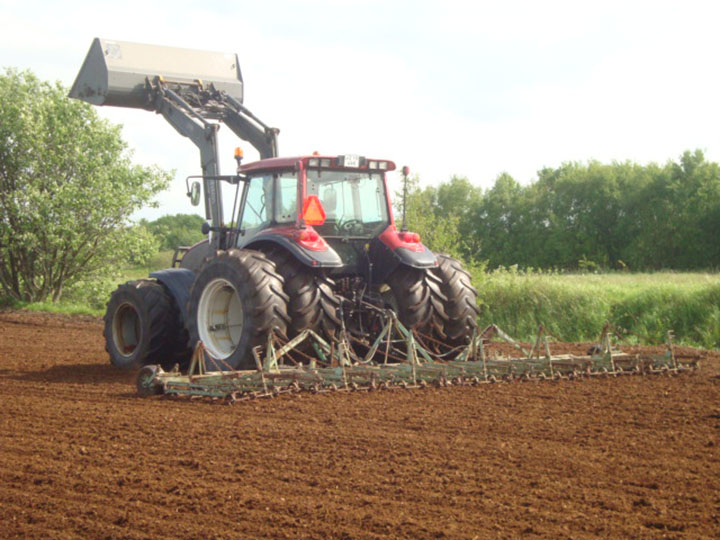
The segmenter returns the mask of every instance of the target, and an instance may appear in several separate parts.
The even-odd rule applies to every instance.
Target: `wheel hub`
[[[229,357],[236,349],[242,335],[244,317],[241,300],[236,289],[227,279],[217,278],[208,283],[201,295],[198,307],[198,333],[205,346],[206,350],[215,358],[221,360]]]
[[[129,303],[122,303],[118,307],[113,315],[112,332],[113,340],[115,347],[120,354],[125,357],[130,357],[135,351],[140,341],[141,336],[140,317],[134,306]]]

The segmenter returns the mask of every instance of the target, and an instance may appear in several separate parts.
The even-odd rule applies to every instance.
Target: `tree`
[[[160,244],[160,249],[174,249],[179,246],[190,246],[206,238],[202,231],[202,226],[205,221],[202,217],[196,214],[176,214],[173,216],[169,215],[160,217],[154,221],[148,222],[144,220],[140,221],[157,239]]]
[[[522,186],[507,173],[501,173],[495,180],[493,187],[487,191],[479,202],[470,213],[469,220],[474,224],[472,228],[476,238],[475,243],[481,246],[480,256],[489,261],[492,266],[517,264],[519,260],[529,260],[530,255],[529,251],[535,247],[532,242],[526,242],[524,227],[526,217],[525,212],[524,197],[526,193]]]
[[[120,135],[120,127],[101,119],[90,105],[66,98],[66,90],[58,82],[54,85],[38,80],[32,73],[7,69],[0,77],[0,243],[0,286],[3,293],[12,298],[25,301],[59,300],[64,288],[74,282],[113,268],[117,262],[152,255],[151,238],[143,229],[132,226],[128,218],[134,211],[151,202],[154,196],[168,185],[171,173],[156,168],[132,165],[127,147]]]
[[[557,169],[544,169],[538,172],[539,179],[532,187],[534,204],[546,221],[544,255],[535,262],[539,266],[557,266],[571,269],[581,261],[590,261],[605,268],[617,266],[623,241],[629,231],[620,225],[632,225],[623,223],[624,199],[632,189],[633,183],[628,181],[635,168],[629,163],[614,163],[607,165],[592,160],[589,164],[566,163]]]
[[[165,215],[151,222],[141,220],[141,224],[145,225],[150,232],[157,238],[160,244],[160,249],[167,250],[174,249],[179,246],[191,246],[207,237],[201,232],[201,227],[205,221],[203,217],[195,214],[178,214],[174,215]]]
[[[464,241],[458,233],[459,216],[455,215],[440,216],[442,209],[438,207],[437,197],[438,193],[437,189],[433,187],[419,188],[419,177],[416,175],[408,179],[407,202],[407,212],[406,216],[408,229],[419,234],[423,243],[433,251],[446,253],[457,257],[461,256]],[[402,218],[402,192],[395,194],[396,208],[396,225],[400,230]]]

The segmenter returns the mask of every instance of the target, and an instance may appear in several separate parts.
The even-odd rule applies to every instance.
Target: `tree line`
[[[506,173],[500,174],[488,190],[475,186],[466,178],[453,177],[450,181],[421,189],[417,177],[411,181],[408,199],[408,220],[410,227],[422,234],[425,242],[433,249],[447,251],[470,261],[482,261],[493,267],[517,265],[521,267],[567,269],[697,270],[720,268],[720,165],[706,160],[702,151],[686,152],[675,162],[643,165],[627,161],[605,164],[595,161],[584,163],[564,163],[560,167],[541,169],[535,182],[522,185]]]
[[[138,225],[146,228],[151,235],[156,239],[159,250],[173,250],[180,246],[191,246],[205,238],[201,230],[202,225],[206,219],[196,214],[177,214],[175,215],[166,215],[151,221],[143,219],[139,221]]]

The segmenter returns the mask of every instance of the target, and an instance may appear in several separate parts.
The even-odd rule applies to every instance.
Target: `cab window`
[[[276,176],[275,217],[276,223],[294,223],[297,218],[297,177],[295,173],[289,172],[280,174]]]
[[[273,176],[259,176],[251,178],[248,185],[245,205],[242,217],[242,229],[253,229],[267,225],[271,222],[272,210],[268,205],[271,199],[273,180]]]

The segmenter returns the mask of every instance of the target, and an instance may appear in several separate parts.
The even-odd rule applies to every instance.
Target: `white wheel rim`
[[[218,278],[211,281],[204,289],[199,300],[197,320],[199,338],[203,341],[206,350],[215,358],[221,360],[230,357],[238,346],[242,334],[244,318],[242,303],[235,287],[228,281],[222,278]]]
[[[129,358],[134,353],[140,341],[141,336],[140,319],[138,312],[132,304],[126,302],[119,305],[114,312],[112,322],[112,335],[115,348],[122,357]]]

